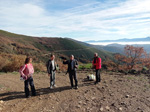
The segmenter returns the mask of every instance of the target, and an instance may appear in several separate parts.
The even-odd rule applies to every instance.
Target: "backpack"
[[[96,79],[95,76],[96,75],[90,74],[87,76],[87,79],[90,81],[94,81]]]
[[[24,66],[24,65],[22,66],[21,66],[19,70],[20,76],[20,80],[24,80],[22,81],[26,80],[26,77],[22,76],[20,72]],[[27,65],[25,65],[25,68],[26,70],[27,66]],[[24,74],[24,71],[23,72]]]

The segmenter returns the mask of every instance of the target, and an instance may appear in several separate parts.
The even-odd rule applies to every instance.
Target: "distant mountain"
[[[86,46],[92,47],[96,49],[109,52],[113,53],[117,53],[124,54],[124,46],[126,45],[115,44],[111,44],[106,46],[100,45],[94,45],[82,42],[80,43],[83,44]]]
[[[125,39],[112,40],[101,40],[97,41],[93,40],[85,41],[86,43],[90,43],[103,42],[145,42],[149,41],[150,43],[150,37],[145,37],[147,38],[139,38],[129,39],[123,38]]]
[[[126,45],[117,44],[117,43],[105,45],[106,46],[102,45],[96,45],[85,43],[84,42],[81,44],[85,44],[83,45],[88,46],[96,48],[96,49],[110,52],[115,53],[119,53],[124,55],[124,48]],[[143,47],[146,52],[149,53],[150,53],[150,44],[134,44],[131,46],[138,47]]]
[[[100,50],[100,49],[106,51],[114,53],[117,53],[124,54],[124,49],[125,45],[117,44],[110,44],[105,46],[97,45],[93,45],[93,47],[94,47]],[[131,46],[138,47],[143,47],[146,52],[149,53],[150,53],[150,44],[134,44]]]
[[[103,50],[99,50],[91,46],[87,46],[85,45],[70,39],[66,38],[55,38],[49,37],[51,38],[43,37],[34,37],[22,35],[20,35],[0,30],[0,51],[1,53],[12,54],[19,54],[33,56],[36,61],[40,61],[44,62],[49,59],[49,55],[50,53],[54,53],[57,57],[69,57],[72,53],[75,57],[75,58],[81,62],[88,62],[92,60],[93,56],[93,55],[96,51],[104,61],[106,57],[113,59],[113,54],[109,52]]]
[[[100,45],[96,45],[90,44],[83,42],[71,39],[72,40],[77,42],[88,47],[92,47],[98,50],[105,51],[112,53],[117,53],[124,54],[124,45],[116,44],[111,44],[106,46]]]

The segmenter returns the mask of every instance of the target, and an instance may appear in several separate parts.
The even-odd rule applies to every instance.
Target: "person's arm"
[[[79,61],[75,60],[75,68],[78,68],[78,62]]]
[[[68,62],[69,61],[65,60],[64,59],[63,64],[68,64]]]
[[[98,58],[98,62],[100,69],[101,67],[101,58]]]
[[[55,61],[54,64],[55,69],[53,70],[57,71],[57,68],[56,70],[57,66],[57,63]]]
[[[50,59],[47,63],[47,71],[49,76],[51,73],[51,67],[50,69],[51,64]]]

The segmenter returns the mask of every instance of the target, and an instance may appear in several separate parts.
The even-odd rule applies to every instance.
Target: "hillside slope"
[[[67,57],[71,54],[75,55],[76,59],[77,59],[82,62],[87,62],[91,61],[93,56],[94,52],[98,52],[100,56],[103,60],[107,57],[111,59],[113,59],[113,55],[110,53],[105,51],[94,49],[96,48],[86,46],[84,45],[67,38],[55,38],[37,37],[33,37],[29,36],[21,35],[16,34],[7,32],[2,30],[0,30],[0,52],[2,53],[15,54],[19,54],[32,56],[36,56],[36,61],[44,61],[48,59],[49,57],[49,55],[47,54],[54,53],[58,57],[62,56],[66,56]]]

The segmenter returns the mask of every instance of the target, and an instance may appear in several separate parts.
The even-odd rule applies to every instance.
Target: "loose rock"
[[[2,100],[0,100],[1,105],[3,103],[5,102]]]
[[[126,98],[129,98],[129,95],[126,95]]]
[[[122,111],[123,110],[120,106],[119,110]]]
[[[104,110],[102,106],[100,109],[100,111],[103,111]]]
[[[110,110],[110,107],[108,106],[104,107],[108,110]]]

